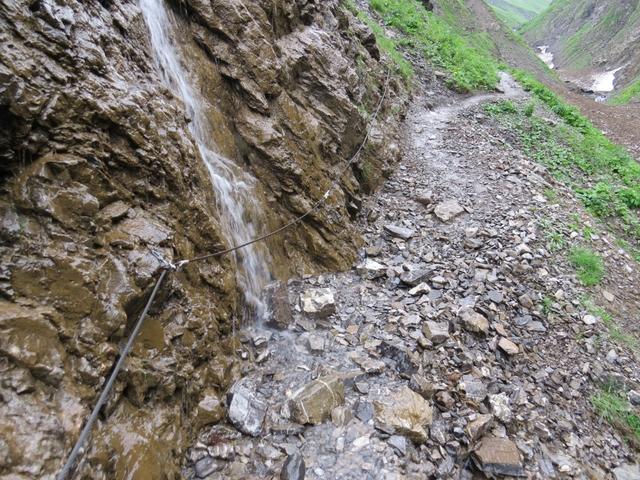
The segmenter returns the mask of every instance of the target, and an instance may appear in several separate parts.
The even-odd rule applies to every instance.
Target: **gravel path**
[[[429,97],[417,98],[407,118],[403,160],[395,174],[364,208],[362,228],[366,243],[360,262],[352,271],[290,281],[274,304],[274,322],[286,325],[286,330],[254,329],[243,331],[239,351],[245,360],[241,377],[229,393],[229,424],[205,428],[188,456],[187,478],[286,478],[333,479],[476,478],[513,476],[529,478],[599,478],[636,479],[638,455],[626,439],[595,414],[590,400],[602,384],[614,384],[636,400],[640,376],[635,354],[611,341],[601,320],[587,314],[581,300],[587,292],[600,300],[602,291],[585,292],[564,260],[548,249],[541,223],[563,225],[570,211],[588,217],[578,209],[547,201],[543,193],[553,182],[545,170],[508,145],[481,107],[482,102],[524,95],[505,77],[502,94],[468,98],[431,110]],[[606,297],[614,299],[638,280],[637,267],[604,236],[595,240],[618,271],[617,285],[607,285]],[[636,315],[638,297],[634,295],[627,315]]]

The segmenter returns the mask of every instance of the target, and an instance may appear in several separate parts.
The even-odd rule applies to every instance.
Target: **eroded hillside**
[[[608,90],[599,86],[593,76],[615,71],[615,88],[619,91],[635,82],[640,75],[640,6],[636,0],[609,0],[605,1],[585,0],[568,1],[564,0],[555,0],[547,11],[523,27],[522,32],[529,43],[534,46],[546,45],[553,56],[554,65],[568,78],[576,80],[587,89],[606,91]]]

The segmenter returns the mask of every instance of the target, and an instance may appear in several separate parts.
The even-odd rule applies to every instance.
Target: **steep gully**
[[[576,306],[585,293],[565,261],[548,249],[539,222],[542,218],[561,226],[570,211],[590,222],[569,191],[554,182],[549,174],[508,143],[509,133],[492,124],[481,105],[506,98],[527,101],[526,95],[505,75],[500,85],[504,93],[451,99],[448,104],[433,108],[433,92],[426,86],[414,102],[406,118],[402,160],[394,176],[365,205],[359,223],[367,241],[356,266],[348,271],[290,280],[276,307],[280,330],[248,326],[240,332],[244,376],[228,390],[228,423],[204,427],[185,459],[187,479],[281,478],[286,479],[351,479],[476,478],[480,471],[490,478],[503,475],[533,478],[621,478],[638,470],[636,453],[617,431],[596,417],[588,400],[602,382],[615,382],[637,390],[640,374],[634,353],[612,343],[601,331],[604,326]],[[628,286],[640,280],[640,274],[630,258],[611,248],[612,240],[603,236],[598,243],[616,280],[605,287],[620,301],[628,294],[620,279]],[[542,193],[552,186],[568,198],[567,205],[547,201]],[[639,308],[638,298],[624,298],[631,323]],[[554,299],[547,312],[541,306],[544,297]]]

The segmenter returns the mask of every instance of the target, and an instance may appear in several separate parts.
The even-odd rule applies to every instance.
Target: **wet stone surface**
[[[600,334],[597,346],[593,334],[602,322],[585,325],[578,301],[583,292],[569,267],[548,250],[537,225],[538,215],[564,216],[540,194],[549,184],[543,169],[503,142],[493,141],[479,103],[502,97],[495,95],[462,101],[430,111],[419,98],[408,118],[403,165],[365,207],[361,221],[366,243],[351,271],[288,281],[288,296],[293,317],[288,329],[269,332],[268,349],[273,353],[261,364],[250,363],[260,353],[250,339],[265,334],[252,328],[239,350],[247,359],[242,372],[243,382],[267,408],[262,431],[256,438],[221,424],[202,429],[192,450],[224,447],[232,452],[209,478],[300,478],[304,459],[304,478],[315,479],[572,478],[610,478],[610,472],[624,479],[633,474],[637,457],[618,431],[600,420],[588,400],[604,379],[622,378],[634,400],[638,389],[638,364],[632,354]],[[443,222],[431,207],[453,198],[466,210]],[[553,298],[553,309],[543,310],[541,298]],[[194,478],[193,464],[187,461],[186,478]],[[605,361],[611,350],[617,355],[614,361]],[[333,306],[319,316],[323,303]],[[507,87],[508,96],[521,94]]]

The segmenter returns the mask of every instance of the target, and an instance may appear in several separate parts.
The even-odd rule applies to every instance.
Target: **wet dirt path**
[[[203,429],[187,460],[186,477],[215,479],[268,478],[313,479],[479,478],[500,472],[532,478],[586,478],[634,461],[634,455],[621,436],[594,416],[588,402],[598,380],[625,371],[626,381],[637,386],[639,369],[625,351],[594,336],[599,325],[586,325],[576,303],[581,293],[566,265],[556,262],[542,241],[536,220],[542,215],[552,218],[562,214],[541,195],[549,185],[547,173],[494,135],[480,104],[523,94],[506,78],[502,94],[475,96],[430,111],[423,98],[418,98],[407,118],[403,160],[396,173],[366,205],[361,226],[367,245],[352,271],[290,281],[276,320],[289,322],[287,330],[247,329],[242,332],[240,354],[246,359],[241,378],[228,395],[230,422]],[[542,308],[542,298],[553,298],[552,305]],[[609,361],[609,350],[615,350],[616,361]]]

